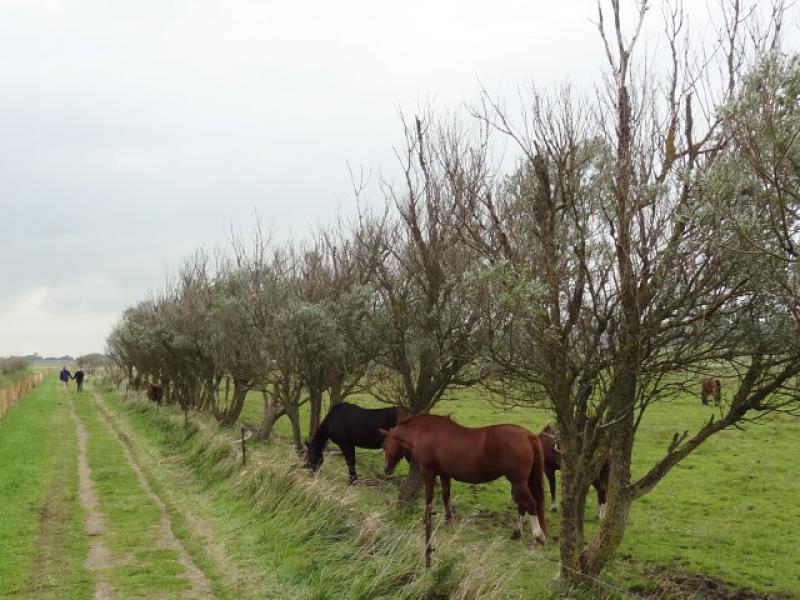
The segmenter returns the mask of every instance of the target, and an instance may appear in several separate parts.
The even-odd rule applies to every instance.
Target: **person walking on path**
[[[82,392],[84,379],[85,375],[83,371],[79,369],[75,373],[72,378],[76,381],[77,388],[77,392]]]
[[[61,371],[59,377],[60,381],[62,382],[65,393],[68,389],[68,382],[72,377],[68,369],[64,366]]]

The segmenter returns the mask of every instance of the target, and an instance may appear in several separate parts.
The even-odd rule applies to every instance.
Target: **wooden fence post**
[[[245,429],[243,425],[241,428],[241,439],[242,461],[242,466],[244,467],[246,463],[246,457],[245,434]]]

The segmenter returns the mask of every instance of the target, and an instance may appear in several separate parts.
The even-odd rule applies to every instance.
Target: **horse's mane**
[[[429,418],[439,420],[444,420],[455,423],[452,418],[452,413],[445,415],[440,415],[432,414],[425,412],[427,413],[421,413],[413,416],[412,418],[416,419],[421,418]]]
[[[308,441],[309,444],[314,446],[318,445],[324,447],[327,443],[329,439],[328,422],[331,415],[330,410],[327,415],[323,419],[312,437]]]

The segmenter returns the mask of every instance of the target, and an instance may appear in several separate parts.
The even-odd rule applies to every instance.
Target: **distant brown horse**
[[[534,540],[543,543],[548,532],[544,514],[544,459],[542,446],[536,435],[519,426],[505,424],[474,428],[463,427],[447,417],[424,414],[398,420],[398,426],[390,430],[380,429],[384,437],[385,471],[390,475],[401,458],[410,453],[421,475],[425,488],[426,565],[430,564],[430,540],[433,491],[436,475],[440,478],[446,521],[453,519],[450,504],[450,479],[476,484],[490,482],[504,475],[510,481],[512,498],[517,505],[519,518],[512,537],[521,537],[524,515],[529,513]]]
[[[149,384],[146,391],[146,394],[149,400],[156,403],[160,407],[164,392],[162,387],[154,384]]]
[[[715,378],[710,378],[703,381],[701,385],[701,400],[704,405],[708,405],[708,395],[714,396],[715,406],[719,406],[721,398],[721,383],[719,379]]]
[[[559,447],[559,439],[557,430],[548,423],[538,435],[543,448],[545,464],[544,470],[549,484],[551,499],[551,511],[557,511],[556,497],[556,490],[555,471],[561,468],[561,453]],[[606,459],[597,477],[591,482],[597,493],[598,505],[597,515],[600,520],[604,520],[606,509],[606,498],[610,466]]]

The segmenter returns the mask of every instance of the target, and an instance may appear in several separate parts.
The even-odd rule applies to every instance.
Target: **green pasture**
[[[670,472],[656,489],[633,505],[625,540],[614,563],[604,577],[620,586],[647,589],[651,584],[652,573],[663,570],[701,574],[766,594],[784,592],[800,596],[800,485],[797,466],[800,447],[800,419],[773,414],[758,424],[746,425],[745,430],[729,429],[715,436]],[[675,432],[695,431],[709,419],[715,408],[702,405],[696,396],[689,395],[651,406],[642,424],[635,451],[633,469],[634,477],[642,474],[662,456]],[[505,422],[520,424],[537,433],[550,419],[546,411],[527,407],[505,408],[491,405],[484,394],[475,390],[463,390],[437,405],[433,412],[451,415],[457,421],[470,427]],[[457,516],[476,521],[476,532],[503,527],[510,532],[515,516],[507,481],[498,481],[492,484],[477,486],[453,482],[452,494]],[[382,475],[383,459],[380,451],[356,450],[359,475],[379,482],[379,486],[359,489],[365,507],[385,506],[394,496],[396,481],[406,473],[402,462],[394,478],[387,479]],[[326,459],[321,476],[344,487],[348,478],[343,459],[335,454]],[[252,394],[241,418],[254,423],[259,421],[263,403],[260,395]],[[292,437],[288,421],[284,417],[276,425],[274,445],[286,444]],[[589,496],[587,533],[592,536],[596,529],[596,497],[592,489]],[[553,537],[558,535],[559,515],[548,513]],[[527,569],[523,568],[513,580],[523,587]],[[378,406],[368,397],[352,400],[363,405]],[[301,423],[306,432],[308,416],[304,411]],[[547,551],[548,558],[557,559],[557,553]]]

